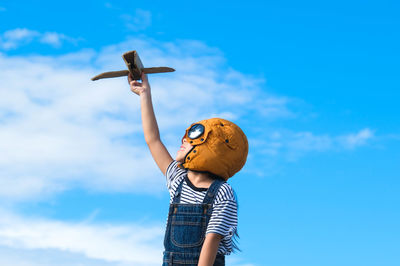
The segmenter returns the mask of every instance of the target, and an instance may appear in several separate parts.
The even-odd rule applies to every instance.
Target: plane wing
[[[148,74],[159,73],[174,72],[175,69],[168,67],[156,67],[144,68],[142,63],[139,57],[137,52],[135,51],[130,51],[123,54],[122,56],[126,65],[129,70],[114,71],[102,73],[92,78],[93,81],[105,78],[112,78],[117,77],[128,76],[130,72],[134,80],[140,80],[142,72]]]

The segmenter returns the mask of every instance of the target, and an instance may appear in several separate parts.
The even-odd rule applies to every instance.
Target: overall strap
[[[219,180],[215,180],[210,186],[208,190],[207,191],[205,198],[204,196],[203,204],[212,204],[217,193],[221,185],[225,183],[225,181]]]
[[[178,186],[175,192],[174,199],[173,197],[173,202],[171,203],[175,203],[175,204],[180,202],[181,193],[184,180],[183,178],[182,180]]]

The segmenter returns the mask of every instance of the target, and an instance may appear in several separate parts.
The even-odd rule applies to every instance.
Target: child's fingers
[[[130,84],[133,80],[132,74],[130,72],[128,75],[128,83]]]
[[[131,91],[139,95],[140,90],[141,92],[142,86],[139,86],[135,85],[135,81],[132,81],[130,85]]]
[[[148,83],[148,81],[147,74],[146,74],[143,72],[142,71],[141,79],[143,82],[144,83]]]
[[[130,83],[131,86],[142,87],[142,83],[135,80],[132,80]]]
[[[128,75],[128,80],[130,85],[131,91],[138,95],[139,95],[144,91],[148,89],[149,89],[147,75],[143,73],[142,72],[141,80],[142,78],[142,82],[136,81],[138,80],[134,80],[131,74]]]
[[[140,94],[143,90],[143,85],[142,83],[137,81],[138,80],[132,80],[130,83],[130,85],[131,91],[138,95],[140,95]]]
[[[136,94],[139,95],[140,95],[139,91],[136,89],[131,88],[131,91]]]

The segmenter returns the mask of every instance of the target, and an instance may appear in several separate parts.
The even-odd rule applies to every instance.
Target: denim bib
[[[177,189],[174,196],[173,201],[170,205],[169,210],[167,226],[164,241],[164,245],[165,249],[163,259],[163,266],[184,265],[197,266],[202,246],[204,241],[208,223],[212,213],[212,204],[219,187],[225,182],[220,180],[215,180],[208,189],[203,201],[201,204],[181,204],[180,201],[182,187],[184,180],[182,180]],[[224,255],[217,254],[214,266],[224,266],[225,262]]]

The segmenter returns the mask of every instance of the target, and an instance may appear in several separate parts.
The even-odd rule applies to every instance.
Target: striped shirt
[[[233,189],[228,183],[224,183],[219,189],[214,199],[212,214],[205,234],[212,233],[216,233],[222,235],[222,239],[219,246],[218,253],[220,254],[227,255],[231,253],[232,249],[232,237],[235,233],[237,228],[237,203]],[[170,203],[172,203],[174,196],[179,184],[184,180],[182,188],[180,203],[195,204],[201,204],[207,192],[207,188],[198,188],[193,185],[188,178],[187,174],[187,170],[179,168],[177,161],[173,161],[168,167],[166,173],[167,185],[170,195]]]

